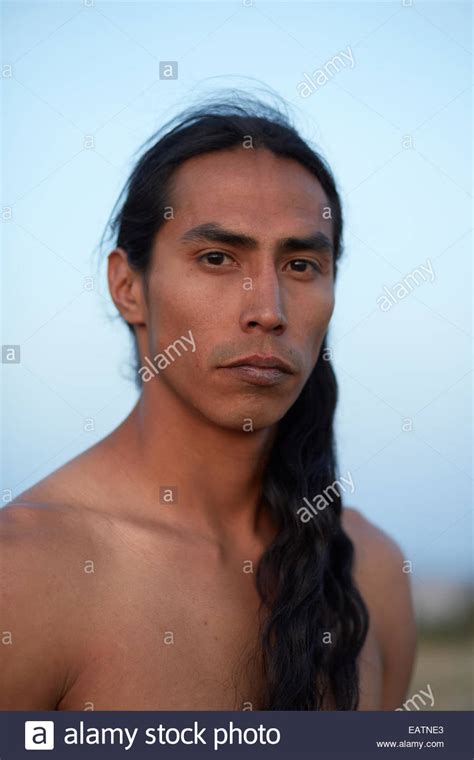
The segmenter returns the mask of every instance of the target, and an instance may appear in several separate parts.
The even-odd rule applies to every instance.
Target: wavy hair
[[[316,364],[297,400],[278,423],[277,433],[263,477],[261,506],[265,505],[277,527],[276,535],[261,557],[256,574],[256,582],[261,601],[261,621],[258,649],[263,669],[264,687],[259,710],[356,710],[359,702],[359,680],[357,659],[366,638],[368,627],[368,611],[353,580],[353,545],[341,525],[342,502],[336,475],[337,466],[333,426],[338,393],[336,379],[327,350],[326,335]],[[251,136],[253,148],[266,148],[276,155],[297,161],[317,178],[328,199],[333,221],[334,277],[342,250],[342,209],[334,178],[324,158],[304,141],[283,111],[242,93],[233,92],[231,96],[188,109],[167,123],[145,143],[146,150],[136,164],[112,212],[108,227],[117,245],[126,251],[129,265],[142,273],[146,281],[154,238],[166,219],[166,209],[170,207],[174,171],[185,161],[198,155],[239,147]],[[332,495],[330,505],[307,522],[302,522],[298,513],[305,497],[311,499],[328,493],[328,487]],[[139,366],[138,346],[135,339],[135,365]],[[141,386],[141,377],[136,372],[137,384]]]

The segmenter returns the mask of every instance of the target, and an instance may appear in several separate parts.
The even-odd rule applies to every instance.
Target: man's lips
[[[288,376],[296,373],[295,368],[284,360],[274,355],[259,355],[258,354],[241,357],[221,366],[221,369],[226,369],[239,379],[254,385],[267,386],[271,386],[276,385],[285,380]]]
[[[265,369],[277,369],[288,374],[295,374],[296,372],[295,368],[283,359],[275,355],[270,355],[254,354],[240,357],[222,366],[225,368],[240,367],[253,367]]]

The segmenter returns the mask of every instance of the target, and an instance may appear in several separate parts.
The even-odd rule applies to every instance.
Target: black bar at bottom
[[[178,760],[182,758],[246,758],[250,760],[263,757],[288,760],[295,758],[334,760],[358,757],[362,760],[426,757],[466,760],[474,757],[472,718],[471,712],[234,712],[140,712],[136,711],[78,712],[33,712],[12,711],[0,713],[0,760],[31,759],[31,750],[48,751],[47,760],[130,758]]]

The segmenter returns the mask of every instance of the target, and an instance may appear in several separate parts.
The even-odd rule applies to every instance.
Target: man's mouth
[[[221,369],[225,369],[237,378],[255,385],[269,386],[278,384],[297,372],[295,368],[287,362],[279,357],[274,355],[266,355],[254,354],[238,358],[222,366]]]

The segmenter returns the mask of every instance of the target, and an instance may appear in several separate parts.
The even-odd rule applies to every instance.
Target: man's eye
[[[212,251],[206,253],[199,257],[199,261],[207,260],[207,263],[217,266],[223,264],[226,258],[232,261],[231,257],[229,255],[219,251]]]
[[[320,272],[321,270],[319,265],[316,261],[312,260],[299,259],[297,260],[293,260],[288,263],[292,269],[292,271],[302,273],[308,272],[307,271],[308,264],[314,271]]]

